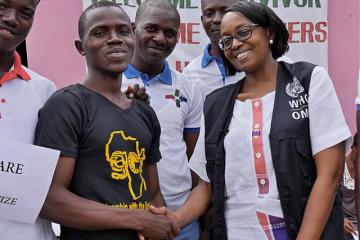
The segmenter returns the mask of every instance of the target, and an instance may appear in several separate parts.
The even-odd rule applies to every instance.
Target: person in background
[[[173,239],[179,230],[170,219],[164,216],[156,216],[146,211],[149,205],[162,206],[164,202],[159,188],[156,163],[161,159],[159,148],[160,127],[154,111],[145,102],[128,99],[121,90],[122,76],[133,54],[134,38],[131,22],[127,14],[118,4],[108,1],[101,1],[91,5],[80,15],[78,28],[80,40],[74,41],[78,52],[85,57],[88,71],[83,82],[63,88],[52,95],[40,112],[35,135],[35,144],[59,150],[61,153],[51,186],[40,215],[61,225],[61,240],[80,239],[134,240],[138,238],[138,234],[151,239]]]
[[[238,81],[243,77],[243,73],[236,71],[234,67],[228,62],[218,44],[220,37],[220,26],[222,18],[225,13],[225,9],[235,0],[201,0],[201,19],[202,25],[209,39],[210,43],[204,48],[204,53],[193,60],[183,69],[182,74],[185,78],[196,83],[200,88],[203,99],[211,92],[216,89]]]
[[[355,134],[353,138],[353,143],[351,147],[351,151],[349,155],[345,158],[345,167],[344,171],[343,182],[341,186],[340,185],[340,189],[342,196],[342,200],[344,216],[344,228],[345,240],[354,240],[358,233],[358,228],[357,224],[358,224],[356,211],[355,198],[355,168],[356,158],[358,153],[357,142],[358,134]]]
[[[123,89],[129,85],[138,84],[145,87],[151,99],[150,104],[154,109],[160,122],[161,129],[160,148],[162,159],[158,165],[160,188],[168,208],[174,211],[185,202],[196,179],[192,180],[191,172],[188,166],[188,160],[191,156],[198,137],[200,124],[202,101],[201,93],[195,84],[183,77],[170,67],[166,59],[173,51],[177,42],[180,23],[180,17],[176,8],[167,0],[147,0],[141,4],[137,11],[135,21],[135,49],[131,62],[124,74]],[[199,239],[199,221],[193,221],[181,230],[177,240]]]
[[[55,86],[51,81],[22,65],[20,56],[15,50],[26,38],[32,26],[36,9],[40,1],[38,0],[0,0],[0,139],[5,140],[33,144],[35,128],[38,118],[38,112],[48,98],[55,90]],[[0,220],[0,238],[3,240],[26,240],[30,239],[43,240],[53,240],[55,236],[52,230],[50,222],[38,217],[34,224],[29,224],[12,221]]]

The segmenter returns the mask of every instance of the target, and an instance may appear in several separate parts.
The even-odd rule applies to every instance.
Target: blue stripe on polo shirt
[[[166,62],[165,60],[163,69],[161,73],[151,79],[149,78],[148,74],[144,73],[143,73],[137,69],[131,64],[130,63],[124,73],[127,79],[129,79],[136,78],[140,76],[145,86],[149,81],[153,80],[158,80],[168,85],[172,85],[172,80],[171,71],[169,65],[167,61]]]
[[[200,128],[184,128],[184,133],[195,133],[200,131]]]
[[[202,67],[204,68],[210,64],[210,62],[215,61],[217,65],[222,76],[223,83],[225,86],[225,79],[227,75],[227,71],[226,70],[225,65],[222,59],[217,57],[213,56],[210,55],[211,44],[208,44],[205,48],[201,64]]]
[[[357,111],[360,111],[360,104],[357,104]]]

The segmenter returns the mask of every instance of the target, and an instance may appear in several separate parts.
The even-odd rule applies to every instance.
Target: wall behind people
[[[77,20],[83,8],[83,1],[58,0],[56,1],[42,1],[37,12],[33,29],[28,39],[27,45],[28,57],[30,67],[51,79],[60,87],[81,81],[85,73],[85,65],[83,61],[76,53],[73,42],[77,37]],[[360,5],[358,0],[349,0],[345,1],[328,1],[328,31],[329,35],[328,44],[328,55],[329,59],[328,68],[339,96],[348,123],[353,131],[355,128],[355,109],[354,100],[356,93],[356,85],[357,73],[360,65],[359,28],[359,15]]]
[[[41,1],[36,12],[34,21],[33,28],[27,39],[27,50],[29,66],[36,71],[52,80],[58,88],[78,82],[82,80],[86,70],[84,58],[76,52],[74,40],[78,39],[77,28],[77,22],[83,10],[81,0],[57,0],[55,1]]]

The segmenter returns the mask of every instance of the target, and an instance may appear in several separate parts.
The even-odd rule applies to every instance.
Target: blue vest
[[[285,220],[289,239],[295,240],[301,225],[307,201],[317,176],[315,161],[312,154],[309,129],[308,108],[308,94],[312,71],[316,65],[304,62],[291,64],[279,62],[277,82],[270,134],[270,146],[280,200]],[[216,90],[207,96],[204,107],[205,125],[205,136],[206,168],[212,189],[212,222],[210,228],[210,239],[217,240],[227,240],[224,212],[225,196],[225,158],[224,141],[232,116],[237,95],[240,91],[243,81],[235,83]],[[320,238],[324,240],[332,240],[343,239],[343,219],[341,201],[337,194],[328,222]]]

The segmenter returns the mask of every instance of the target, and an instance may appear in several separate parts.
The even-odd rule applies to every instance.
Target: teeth
[[[110,56],[113,57],[121,57],[125,56],[125,53],[121,52],[114,52],[116,53],[111,53]]]
[[[0,31],[6,33],[7,34],[11,34],[11,32],[9,32],[9,31],[4,29],[0,29]]]
[[[238,60],[239,59],[242,59],[246,57],[249,51],[248,50],[240,53],[236,56]]]

